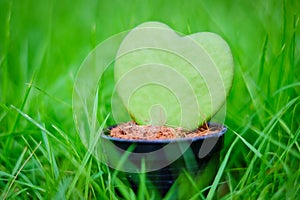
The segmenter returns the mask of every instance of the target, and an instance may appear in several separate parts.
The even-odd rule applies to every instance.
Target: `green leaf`
[[[213,33],[202,32],[186,36],[181,36],[169,27],[164,24],[157,22],[146,22],[132,30],[124,39],[119,49],[115,65],[115,78],[117,91],[131,116],[138,124],[166,125],[176,127],[180,126],[189,129],[195,129],[213,116],[221,107],[224,103],[231,87],[233,76],[233,59],[228,45],[221,37]]]

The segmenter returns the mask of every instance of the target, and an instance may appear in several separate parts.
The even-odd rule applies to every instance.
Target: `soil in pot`
[[[163,126],[142,125],[138,125],[134,122],[127,122],[129,123],[124,123],[117,126],[111,129],[110,134],[111,137],[130,140],[161,140],[166,139],[171,140],[169,139],[189,138],[193,138],[207,135],[219,132],[221,131],[221,128],[217,126],[210,127],[205,123],[204,125],[193,131],[189,131],[185,130],[184,129],[179,127],[175,128]]]

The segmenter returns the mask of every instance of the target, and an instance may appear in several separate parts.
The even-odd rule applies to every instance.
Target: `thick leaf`
[[[125,38],[120,46],[115,64],[115,78],[117,86],[117,91],[131,116],[137,123],[141,124],[164,125],[176,127],[183,127],[187,129],[194,129],[213,116],[220,108],[224,103],[231,87],[233,75],[233,59],[229,48],[226,42],[219,36],[213,33],[202,32],[182,37],[166,25],[158,22],[146,22],[131,31]]]

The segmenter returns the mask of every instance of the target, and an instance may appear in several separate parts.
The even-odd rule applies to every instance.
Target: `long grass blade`
[[[107,118],[108,120],[109,115],[107,115],[106,119],[103,121],[97,132],[97,134],[96,136],[85,155],[79,167],[76,172],[74,177],[68,189],[68,191],[66,195],[67,200],[68,199],[70,198],[79,177],[83,172],[86,165],[92,154],[92,152],[94,152],[95,147],[99,140],[101,134],[106,123]]]
[[[239,138],[237,137],[232,143],[227,152],[225,155],[224,160],[223,160],[217,173],[212,185],[206,198],[208,200],[209,200],[213,199],[218,185],[220,181],[224,171],[227,164],[232,151]]]
[[[8,188],[7,186],[7,190],[4,193],[2,199],[4,200],[6,199],[9,192],[16,180],[19,175],[25,166],[29,161],[41,144],[41,141],[30,154],[21,166],[21,163],[24,157],[26,152],[27,152],[27,148],[24,149],[14,169],[12,174],[15,174],[13,178],[10,182]]]

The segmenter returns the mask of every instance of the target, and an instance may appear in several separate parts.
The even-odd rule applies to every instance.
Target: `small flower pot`
[[[213,128],[217,127],[219,131],[207,135],[190,138],[155,140],[130,140],[115,138],[106,134],[102,134],[102,142],[103,151],[106,156],[108,165],[114,170],[118,170],[118,176],[123,180],[129,183],[133,190],[137,192],[141,183],[140,178],[142,172],[146,177],[146,186],[148,190],[156,190],[163,197],[173,186],[175,193],[185,192],[175,187],[189,187],[189,178],[193,179],[199,189],[209,186],[212,182],[219,165],[220,154],[224,141],[224,135],[227,130],[226,126],[211,123],[208,127]],[[114,168],[112,163],[116,163],[126,151],[128,154],[123,168]],[[111,153],[112,145],[114,148],[119,154]],[[189,195],[187,194],[176,194],[176,198],[181,195]],[[132,152],[136,156],[132,156],[128,151]],[[191,192],[192,188],[187,188],[187,191]],[[108,128],[108,132],[112,128]]]

